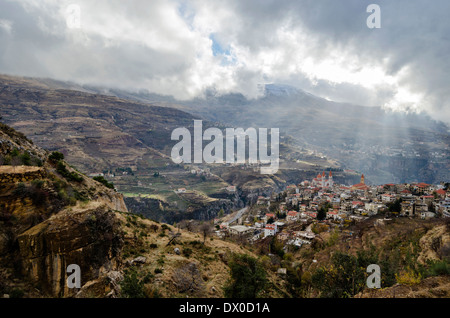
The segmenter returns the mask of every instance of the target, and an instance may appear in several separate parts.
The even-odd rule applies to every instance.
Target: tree
[[[231,275],[230,279],[224,288],[224,296],[230,298],[256,298],[266,285],[268,281],[267,279],[265,270],[262,264],[255,258],[245,254],[234,254],[232,259],[229,264]]]
[[[274,202],[272,202],[269,207],[269,211],[272,213],[275,213],[279,211],[279,207],[278,203]]]
[[[49,160],[53,162],[57,162],[64,159],[64,154],[63,154],[60,152],[55,151],[50,154],[48,158],[49,158]]]
[[[18,156],[13,156],[15,157],[12,157],[11,161],[11,165],[13,166],[13,170],[15,173],[15,167],[20,165],[22,161],[21,160]]]
[[[326,219],[327,213],[326,209],[322,206],[321,206],[318,211],[317,218],[317,219],[321,221]]]
[[[321,297],[334,298],[343,298],[352,297],[363,289],[365,285],[365,268],[358,262],[358,258],[354,256],[342,253],[338,251],[333,254],[332,259],[332,266],[328,267],[322,267],[316,270],[312,277],[312,283],[315,288],[321,291]]]
[[[389,212],[400,212],[401,210],[401,205],[402,199],[400,198],[398,199],[397,199],[393,202],[387,204]]]
[[[31,164],[31,157],[29,153],[28,152],[24,152],[21,156],[20,154],[20,158],[23,164],[23,165],[30,166]]]
[[[203,244],[205,244],[206,240],[206,238],[212,231],[211,225],[207,223],[203,223],[200,227],[200,230],[203,236]]]
[[[200,270],[198,268],[196,264],[191,262],[189,263],[183,264],[175,269],[174,269],[172,277],[174,284],[177,289],[178,293],[184,293],[195,294],[199,295],[204,291],[205,285],[201,276]]]
[[[184,228],[185,229],[189,232],[192,232],[194,228],[194,224],[192,220],[182,220],[179,224],[180,228]]]

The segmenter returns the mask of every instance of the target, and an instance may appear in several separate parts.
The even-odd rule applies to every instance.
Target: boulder
[[[105,205],[94,209],[88,209],[75,212],[64,210],[41,223],[31,228],[18,236],[22,272],[34,282],[39,284],[43,290],[55,296],[62,297],[74,296],[79,290],[68,288],[66,281],[71,272],[67,273],[67,268],[71,263],[80,266],[81,282],[82,286],[88,282],[99,278],[101,269],[109,262],[108,268],[115,267],[113,260],[120,250],[122,242],[117,226],[115,214],[105,207]]]

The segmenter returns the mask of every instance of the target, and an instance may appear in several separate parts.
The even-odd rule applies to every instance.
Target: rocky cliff
[[[67,268],[71,263],[80,267],[81,293],[94,283],[103,282],[101,289],[104,293],[112,291],[106,276],[120,265],[120,253],[123,242],[117,219],[117,212],[127,212],[127,208],[121,194],[86,176],[71,167],[61,158],[51,159],[50,153],[36,146],[23,135],[1,123],[0,128],[0,264],[0,294],[8,294],[17,283],[29,297],[47,296],[60,297],[68,297],[80,295],[80,289],[67,287],[67,279],[71,272],[67,273]],[[98,289],[95,296],[104,296]]]
[[[19,252],[22,263],[22,273],[43,290],[55,296],[67,297],[75,295],[79,290],[69,289],[66,281],[71,272],[67,273],[68,265],[75,264],[80,267],[81,283],[83,285],[114,269],[118,266],[116,258],[120,251],[122,241],[117,228],[117,222],[113,212],[104,205],[97,208],[79,210],[81,211],[64,210],[24,232],[18,236]]]

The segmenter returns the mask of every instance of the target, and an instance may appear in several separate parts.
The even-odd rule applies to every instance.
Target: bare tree
[[[176,268],[173,273],[172,278],[175,286],[180,293],[184,293],[197,294],[201,293],[205,288],[199,269],[195,263],[186,263]]]
[[[210,224],[208,223],[203,223],[200,227],[200,232],[202,233],[203,237],[203,244],[205,244],[206,238],[212,232],[212,228]]]
[[[13,170],[15,173],[15,167],[20,165],[21,164],[21,160],[20,158],[16,156],[17,157],[13,157],[11,160],[11,165],[13,166]]]
[[[194,222],[193,224],[192,220],[183,220],[179,223],[179,227],[182,228],[183,228],[189,231],[190,232],[192,232],[194,227]]]

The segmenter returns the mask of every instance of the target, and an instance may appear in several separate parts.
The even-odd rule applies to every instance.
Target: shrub
[[[29,153],[28,152],[24,152],[21,156],[20,154],[20,158],[23,164],[23,165],[28,166],[32,165],[31,164],[31,157]]]
[[[94,180],[101,183],[107,187],[107,188],[114,189],[114,184],[110,182],[109,182],[102,176],[97,176],[92,178],[94,179]]]
[[[225,285],[224,290],[225,297],[238,298],[256,298],[266,285],[268,281],[266,277],[266,273],[264,268],[260,262],[255,258],[245,254],[235,254],[229,264],[231,271],[231,277],[227,284]]]
[[[320,267],[312,274],[311,281],[312,285],[321,292],[320,296],[328,298],[346,298],[351,297],[361,291],[365,285],[365,270],[358,262],[358,258],[352,255],[345,254],[338,251],[333,254],[331,260],[333,265],[326,267]]]
[[[397,283],[410,286],[413,285],[420,283],[422,279],[422,277],[420,274],[416,274],[414,271],[409,268],[407,270],[402,272],[399,274],[395,274],[396,279]]]
[[[189,258],[193,251],[191,250],[193,249],[187,248],[183,248],[182,254],[186,257]]]
[[[435,276],[446,275],[450,275],[450,265],[444,260],[442,261],[435,261],[431,263],[430,267],[427,272],[427,276]]]
[[[124,279],[120,285],[121,285],[121,291],[123,296],[127,298],[145,298],[144,289],[144,282],[140,281],[135,270],[131,270],[130,272],[126,273]]]
[[[60,174],[69,181],[74,181],[79,182],[83,181],[83,180],[82,176],[75,172],[69,172],[66,167],[64,163],[62,161],[58,161],[57,166],[57,172]]]
[[[16,148],[14,148],[11,152],[11,156],[14,157],[18,157],[20,154],[19,150]]]
[[[160,298],[162,297],[158,289],[150,286],[145,286],[144,289],[145,296],[148,298]]]
[[[48,158],[49,158],[49,160],[53,162],[57,162],[64,159],[64,154],[63,154],[60,152],[55,151],[50,154]]]

